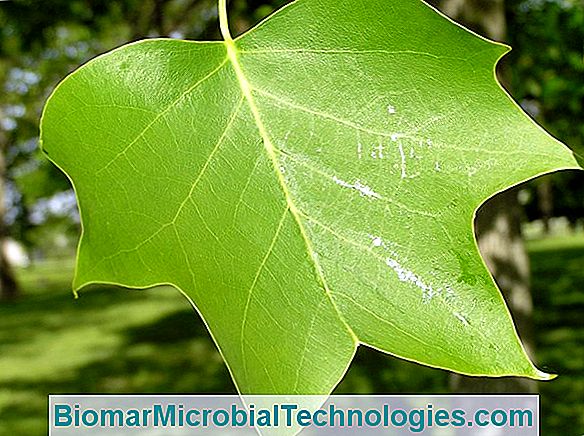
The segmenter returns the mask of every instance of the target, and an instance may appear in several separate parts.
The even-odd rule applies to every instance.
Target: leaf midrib
[[[300,213],[293,200],[283,175],[280,169],[280,164],[278,160],[277,151],[264,124],[258,107],[255,101],[250,84],[239,62],[237,54],[237,49],[234,42],[229,33],[225,22],[223,20],[221,28],[223,35],[229,61],[233,68],[241,91],[250,109],[259,133],[262,138],[265,150],[270,160],[282,191],[284,195],[287,207],[294,219],[301,234],[308,256],[312,261],[316,274],[321,286],[335,311],[339,319],[351,336],[354,346],[357,346],[360,342],[357,336],[342,315],[334,300],[330,289],[325,278],[321,265],[314,256],[315,251],[307,232]]]

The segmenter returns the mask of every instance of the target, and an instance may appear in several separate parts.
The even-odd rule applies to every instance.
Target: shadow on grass
[[[47,394],[52,393],[234,393],[234,388],[227,371],[202,322],[178,292],[168,288],[160,288],[143,291],[132,291],[108,287],[95,287],[82,293],[77,301],[68,291],[67,278],[58,282],[44,284],[44,292],[30,292],[20,301],[0,305],[0,435],[27,435],[46,434],[47,418]]]
[[[47,271],[45,267],[39,275],[33,270],[24,272],[25,296],[21,301],[0,305],[0,435],[46,435],[47,415],[47,394],[56,393],[234,393],[235,389],[224,365],[202,322],[178,292],[168,288],[134,291],[99,286],[85,292],[75,301],[69,291],[70,271]],[[552,243],[532,249],[534,315],[539,367],[561,375],[551,383],[540,383],[542,411],[542,434],[573,434],[574,430],[584,431],[584,348],[584,328],[582,321],[584,302],[584,240],[580,245],[555,247]],[[359,349],[354,363],[336,393],[442,393],[448,391],[448,373],[394,359],[364,347]]]
[[[534,323],[537,329],[536,344],[540,366],[560,376],[552,382],[540,384],[542,423],[542,434],[582,434],[584,429],[584,243],[575,239],[566,240],[557,248],[545,241],[533,247],[530,254],[533,278],[532,291],[535,309],[534,316]]]
[[[33,390],[45,395],[49,393],[114,393],[118,392],[137,393],[171,393],[175,392],[190,393],[234,393],[235,391],[223,362],[215,349],[201,323],[194,322],[192,311],[186,310],[166,316],[142,329],[137,327],[119,331],[122,339],[115,348],[104,350],[103,355],[64,374],[41,380],[21,378],[17,381],[3,381],[0,385],[0,390]]]

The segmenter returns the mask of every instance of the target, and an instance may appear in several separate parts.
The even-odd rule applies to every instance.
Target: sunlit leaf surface
[[[174,40],[148,40],[128,45],[91,61],[64,80],[47,103],[42,123],[42,144],[50,159],[67,173],[76,187],[84,227],[74,288],[97,282],[144,288],[167,282],[190,298],[208,325],[241,393],[329,393],[343,376],[359,342],[416,362],[467,374],[496,376],[509,375],[545,378],[526,357],[503,300],[479,256],[473,234],[473,213],[485,199],[506,187],[545,172],[578,166],[571,152],[534,124],[510,99],[495,80],[494,64],[508,49],[475,36],[416,0],[296,0],[235,41],[228,34],[225,13],[221,11],[224,41],[203,43]]]

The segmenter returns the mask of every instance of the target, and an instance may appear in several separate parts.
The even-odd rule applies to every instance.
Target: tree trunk
[[[6,210],[5,191],[6,169],[6,163],[4,158],[4,154],[7,147],[5,139],[0,131],[0,300],[8,300],[16,298],[19,294],[19,289],[6,255],[4,248],[4,242],[7,236],[7,229],[5,219]]]
[[[152,19],[152,28],[157,32],[158,36],[166,36],[164,25],[164,8],[165,0],[154,0],[154,7]]]
[[[520,223],[521,211],[517,197],[517,190],[515,189],[498,195],[483,205],[478,211],[475,225],[480,251],[504,296],[515,322],[517,329],[529,355],[533,359],[533,342],[531,328],[532,302],[529,287],[529,262],[522,239]],[[506,26],[504,0],[443,0],[437,5],[445,14],[478,32],[500,42],[505,38]],[[458,392],[507,393],[536,392],[536,384],[531,380],[520,378],[507,378],[501,379],[468,377],[453,374],[451,378],[451,388]]]

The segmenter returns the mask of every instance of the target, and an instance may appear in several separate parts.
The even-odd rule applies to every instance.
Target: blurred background
[[[47,393],[235,393],[233,384],[201,321],[177,292],[167,288],[139,291],[97,287],[84,291],[79,300],[74,300],[70,291],[76,245],[80,229],[74,194],[65,177],[41,156],[38,146],[38,123],[43,104],[56,83],[76,67],[96,55],[135,39],[159,36],[196,39],[219,39],[215,0],[0,0],[0,436],[47,434]],[[479,245],[510,306],[521,335],[539,367],[560,377],[545,384],[516,379],[488,380],[470,379],[409,363],[363,348],[336,393],[540,392],[543,434],[581,435],[584,428],[584,173],[564,172],[540,178],[494,198],[480,210],[476,223]],[[529,114],[553,134],[575,150],[584,150],[584,4],[581,0],[444,0],[434,5],[483,35],[511,44],[514,50],[501,63],[498,73],[506,88]],[[232,0],[230,4],[232,34],[241,33],[287,1]]]

